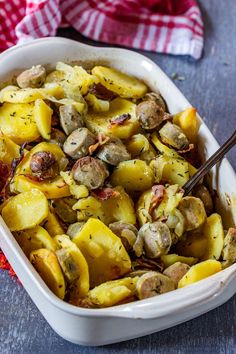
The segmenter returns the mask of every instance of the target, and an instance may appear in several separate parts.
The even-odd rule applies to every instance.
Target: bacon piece
[[[194,144],[189,144],[188,148],[182,150],[178,150],[179,155],[180,154],[184,154],[193,150],[194,148]]]
[[[117,126],[125,124],[127,120],[128,121],[130,118],[131,120],[131,115],[129,113],[125,113],[121,115],[116,118],[115,118],[110,121],[110,125],[111,127],[115,126],[119,125]]]
[[[99,147],[103,145],[109,141],[110,139],[109,137],[102,133],[99,133],[97,137],[98,142],[94,144],[89,146],[88,151],[89,149],[89,154],[92,155],[97,149]]]
[[[109,90],[104,86],[100,83],[96,84],[93,84],[89,89],[89,93],[93,94],[94,95],[99,99],[111,101],[113,99],[118,96],[117,94]]]
[[[117,197],[121,194],[117,191],[115,191],[111,188],[107,187],[108,188],[103,188],[94,190],[92,193],[99,199],[103,201],[110,199],[112,197]]]
[[[162,185],[154,185],[152,188],[152,192],[154,196],[153,197],[150,204],[149,213],[151,214],[155,208],[163,199],[165,195],[165,187]]]

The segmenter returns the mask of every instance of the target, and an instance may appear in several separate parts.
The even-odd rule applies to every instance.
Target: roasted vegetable
[[[97,219],[90,218],[78,234],[73,240],[78,246],[85,257],[89,266],[90,282],[90,286],[91,288],[104,282],[109,280],[116,279],[128,272],[131,267],[130,259],[119,237],[118,237],[107,227],[103,223]]]
[[[64,299],[65,293],[65,281],[59,264],[55,253],[47,249],[42,248],[31,252],[30,256],[30,260],[32,264],[38,272],[44,281],[53,293],[59,297],[59,298]]]
[[[128,98],[141,98],[147,91],[147,86],[142,82],[137,79],[119,71],[113,68],[106,67],[102,66],[95,66],[92,70],[92,74],[98,77],[103,86],[105,86],[107,89],[116,93],[121,97]]]
[[[10,103],[4,103],[0,108],[0,128],[2,133],[8,137],[17,144],[21,144],[26,141],[30,142],[36,140],[40,135],[38,128],[35,121],[34,112],[34,105],[31,103],[26,104]]]
[[[20,146],[13,142],[10,138],[5,135],[0,131],[0,161],[1,161],[9,166],[11,165],[13,159],[21,157],[20,156]]]
[[[68,236],[64,235],[60,235],[55,237],[57,243],[61,249],[66,251],[65,253],[60,250],[56,253],[60,264],[67,279],[72,283],[70,287],[70,295],[69,295],[71,299],[85,296],[89,290],[89,272],[88,265],[83,255],[78,247],[70,240]]]
[[[88,104],[88,105],[92,107],[93,111],[98,112],[104,112],[109,111],[110,105],[109,101],[97,98],[96,96],[90,93],[88,93],[85,98]]]
[[[41,99],[37,99],[35,102],[34,112],[34,116],[37,127],[39,131],[39,132],[44,139],[50,139],[51,135],[51,120],[53,112],[53,110]]]
[[[28,258],[29,257],[30,253],[35,250],[42,248],[46,248],[47,249],[55,252],[58,248],[56,243],[50,235],[44,228],[40,226],[36,226],[36,227],[22,231],[15,232],[15,237],[17,241]]]
[[[89,291],[89,297],[92,302],[93,303],[100,306],[105,307],[113,306],[114,305],[129,297],[134,296],[136,292],[136,284],[138,280],[138,277],[129,278],[131,277],[126,277],[126,278],[115,280],[105,282],[100,285]]]
[[[153,170],[154,174],[154,179],[155,183],[160,183],[161,181],[166,182],[172,184],[177,184],[180,186],[182,186],[188,181],[189,177],[189,167],[188,162],[182,159],[179,159],[171,157],[164,155],[162,157],[162,155],[151,161],[150,166]]]
[[[53,209],[49,208],[49,210],[47,218],[44,224],[44,227],[53,238],[54,236],[64,234],[64,230],[57,217]]]
[[[26,229],[32,228],[38,225],[47,217],[48,213],[48,204],[47,200],[45,196],[42,192],[37,189],[31,189],[31,191],[22,193],[11,198],[4,208],[2,210],[2,216],[5,222],[11,231],[18,231]]]
[[[194,283],[203,279],[218,272],[223,268],[221,268],[221,264],[219,261],[213,260],[207,260],[192,266],[184,276],[180,280],[178,284],[178,288],[181,288]]]
[[[190,266],[195,264],[196,262],[197,264],[198,259],[193,257],[188,257],[180,256],[176,254],[166,254],[161,256],[161,259],[164,264],[165,268],[167,268],[173,265],[174,264],[179,262],[190,265]]]
[[[196,109],[192,107],[191,107],[173,116],[173,123],[179,125],[179,126],[183,131],[185,135],[186,135],[190,142],[195,143],[197,138],[197,134],[199,129],[199,124],[200,126],[196,113]]]
[[[120,163],[114,171],[111,176],[111,182],[113,186],[122,185],[127,192],[137,191],[143,191],[151,187],[153,183],[153,173],[151,168],[143,161],[137,159],[125,161]]]
[[[135,109],[136,105],[130,101],[118,97],[110,102],[110,107],[109,111],[100,113],[91,111],[87,114],[86,119],[86,125],[88,129],[92,132],[97,134],[102,133],[109,136],[114,136],[121,139],[127,139],[137,132],[139,128],[139,124],[135,114]],[[111,122],[124,115],[129,115],[130,118],[126,120],[121,124],[111,124]]]
[[[221,216],[219,214],[215,213],[213,214],[207,218],[206,222],[204,225],[203,230],[203,234],[206,239],[207,239],[207,243],[205,251],[203,257],[202,255],[202,260],[213,259],[214,259],[218,260],[220,257],[223,249],[224,239],[224,233]]]

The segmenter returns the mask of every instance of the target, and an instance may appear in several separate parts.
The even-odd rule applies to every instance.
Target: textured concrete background
[[[179,326],[152,335],[126,342],[98,348],[89,348],[77,346],[63,340],[51,329],[30,299],[23,287],[9,277],[5,271],[0,271],[0,354],[50,354],[97,353],[101,354],[112,353],[153,353],[184,354],[223,353],[232,354],[236,353],[236,296],[219,308]],[[176,81],[177,85],[190,101],[198,110],[217,139],[221,144],[232,133],[236,125],[236,45],[235,41],[236,35],[236,0],[221,1],[217,0],[200,1],[205,23],[205,46],[203,58],[197,62],[188,58],[167,56],[150,53],[144,53],[157,63],[170,77],[174,72],[185,77],[185,81]],[[59,35],[94,44],[92,41],[86,41],[74,31],[69,29],[59,31]],[[236,170],[235,148],[227,156]]]

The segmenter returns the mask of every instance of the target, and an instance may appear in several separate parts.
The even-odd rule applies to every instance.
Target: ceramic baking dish
[[[62,301],[51,292],[29,262],[5,224],[0,218],[0,245],[31,298],[50,325],[60,336],[72,342],[84,345],[102,345],[125,340],[145,335],[173,326],[202,314],[220,305],[229,299],[236,291],[236,264],[208,278],[190,286],[148,299],[128,304],[102,309],[85,309],[76,307]],[[52,66],[58,61],[71,62],[75,61],[87,66],[98,64],[109,65],[135,76],[145,81],[152,90],[160,90],[167,103],[171,113],[177,113],[191,105],[167,76],[161,70],[156,64],[144,56],[131,51],[114,48],[99,48],[85,45],[71,40],[59,38],[46,38],[9,49],[0,55],[0,82],[6,81],[17,73],[36,64],[40,64]],[[223,160],[220,166],[214,169],[210,178],[212,187],[218,191],[216,202],[218,211],[223,215],[224,223],[226,227],[235,225],[236,217],[236,196],[232,193],[236,188],[236,175],[227,160]],[[199,144],[203,157],[207,158],[218,148],[218,144],[204,123],[199,119],[201,124],[199,138]]]

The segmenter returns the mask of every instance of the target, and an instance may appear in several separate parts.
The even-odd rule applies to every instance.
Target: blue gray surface
[[[34,305],[22,286],[10,278],[5,271],[0,271],[0,354],[50,354],[97,353],[101,354],[112,353],[150,353],[187,354],[222,353],[236,354],[236,296],[220,307],[206,314],[171,329],[148,336],[130,341],[98,348],[91,348],[78,346],[65,341],[52,330]],[[232,133],[236,126],[236,46],[235,42],[236,34],[236,0],[221,1],[216,0],[200,1],[205,23],[205,43],[204,56],[200,61],[196,62],[188,58],[159,55],[152,53],[144,53],[161,66],[168,75],[175,73],[185,77],[185,81],[176,81],[177,85],[199,112],[220,143],[221,143]],[[59,35],[95,44],[91,41],[87,41],[72,30],[59,30]],[[230,161],[236,170],[235,147],[228,155]]]

